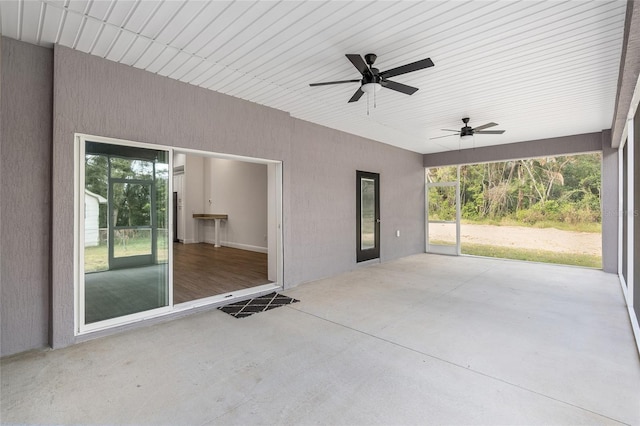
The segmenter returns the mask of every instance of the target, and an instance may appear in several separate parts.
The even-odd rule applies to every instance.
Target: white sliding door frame
[[[142,143],[133,141],[76,133],[74,137],[74,265],[74,336],[83,336],[96,332],[164,316],[177,315],[186,311],[207,306],[214,307],[224,305],[242,299],[284,289],[283,204],[283,165],[281,161],[186,149],[163,145]],[[85,325],[84,252],[84,235],[85,209],[84,205],[85,169],[85,147],[87,141],[136,147],[168,152],[169,159],[168,192],[168,289],[169,305],[145,311],[96,322]],[[275,257],[276,281],[272,283],[173,305],[173,225],[173,199],[169,194],[173,194],[173,157],[175,152],[269,165],[275,166],[273,183],[275,187],[270,190],[275,199],[270,201],[274,208],[275,220],[272,221],[274,229],[270,230],[276,240]]]
[[[167,306],[163,306],[145,311],[94,322],[89,324],[85,324],[85,287],[84,258],[84,236],[85,214],[84,208],[85,168],[85,149],[87,141],[109,144],[142,148],[167,152],[169,172],[168,194],[172,193],[171,170],[172,164],[171,151],[169,147],[83,134],[75,134],[75,164],[74,171],[76,184],[74,190],[75,207],[74,230],[75,235],[74,254],[74,288],[75,314],[74,335],[81,335],[122,325],[137,322],[144,319],[165,315],[172,312],[173,289],[172,282],[172,264],[173,254],[172,245],[168,244],[168,302]],[[168,223],[172,223],[172,212],[169,208]],[[172,241],[172,233],[169,229],[168,241]]]
[[[640,325],[634,309],[634,269],[639,266],[634,264],[635,257],[634,242],[634,230],[636,226],[640,226],[636,221],[635,199],[634,176],[636,168],[640,168],[634,161],[635,153],[635,125],[636,115],[640,102],[640,78],[638,78],[625,124],[618,149],[619,179],[618,192],[619,196],[618,235],[618,274],[622,289],[624,295],[638,350],[640,353]],[[626,262],[627,268],[625,280],[623,272],[623,259],[624,255],[623,244],[623,221],[625,217],[627,222],[627,229]],[[627,146],[627,160],[625,165],[623,150]],[[623,197],[627,198],[626,210],[623,210]],[[626,167],[626,173],[627,181],[624,183],[624,167]],[[623,191],[626,182],[626,195]]]

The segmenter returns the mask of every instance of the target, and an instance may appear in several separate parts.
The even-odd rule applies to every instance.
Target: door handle
[[[379,219],[380,218],[376,219],[376,223],[380,223],[382,221]]]

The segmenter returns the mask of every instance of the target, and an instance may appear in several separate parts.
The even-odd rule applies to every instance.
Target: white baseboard
[[[263,247],[244,244],[226,241],[221,241],[220,244],[222,246],[240,249],[250,251],[262,253],[268,253],[268,247]],[[215,241],[212,239],[207,239],[203,242],[214,245]]]
[[[263,247],[244,244],[225,241],[221,241],[221,245],[223,246],[240,249],[244,250],[257,252],[266,254],[268,251],[267,247]]]

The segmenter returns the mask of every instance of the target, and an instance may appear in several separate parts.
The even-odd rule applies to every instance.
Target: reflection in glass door
[[[84,148],[84,279],[80,289],[81,296],[80,328],[110,320],[168,306],[169,302],[168,235],[169,205],[168,192],[169,163],[168,151],[86,141]]]
[[[427,204],[426,213],[427,223],[426,230],[427,252],[434,253],[456,255],[460,255],[460,220],[458,170],[457,165],[435,169],[426,169]]]
[[[154,197],[150,196],[154,186],[152,181],[135,181],[129,182],[121,180],[111,179],[109,194],[109,263],[111,269],[117,269],[151,264],[153,258],[155,245],[153,241],[155,232],[152,226],[151,213],[156,210]]]
[[[357,192],[356,196],[357,214],[357,262],[380,258],[380,205],[379,182],[379,174],[361,171],[357,171]]]

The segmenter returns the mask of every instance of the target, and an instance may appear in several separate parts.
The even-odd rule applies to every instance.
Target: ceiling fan
[[[469,117],[462,118],[464,125],[460,130],[444,129],[440,130],[445,131],[456,132],[453,134],[435,137],[429,139],[437,139],[447,137],[455,136],[459,136],[462,138],[472,136],[475,134],[503,134],[506,130],[483,130],[485,129],[499,125],[496,123],[492,122],[473,128],[468,125]]]
[[[414,87],[388,80],[388,78],[427,68],[434,66],[434,63],[428,58],[385,71],[381,71],[373,66],[377,58],[377,55],[370,53],[364,56],[364,61],[361,55],[357,54],[346,54],[346,56],[361,74],[363,78],[357,79],[326,82],[309,84],[313,87],[318,86],[360,82],[361,86],[356,91],[353,96],[349,99],[348,103],[358,101],[364,93],[374,93],[378,91],[383,87],[409,95],[414,93],[419,89]]]

